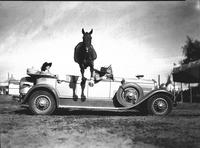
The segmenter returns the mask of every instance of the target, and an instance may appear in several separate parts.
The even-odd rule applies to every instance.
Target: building
[[[172,74],[173,76],[173,81],[176,82],[181,83],[181,87],[183,82],[183,84],[188,84],[188,90],[184,91],[187,97],[188,99],[189,97],[190,102],[193,102],[194,98],[197,102],[200,102],[200,69],[200,60],[195,60],[197,61],[189,62],[191,63],[180,65],[182,66],[174,67],[173,70]]]
[[[1,82],[0,83],[0,94],[3,95],[19,95],[19,80],[16,80],[13,76],[12,74],[11,78],[8,79],[8,80]]]

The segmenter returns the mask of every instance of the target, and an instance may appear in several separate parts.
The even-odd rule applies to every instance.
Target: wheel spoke
[[[41,111],[43,111],[47,109],[48,109],[48,108],[50,105],[50,101],[49,97],[42,95],[40,96],[39,96],[35,99],[35,103],[34,103],[37,109]]]
[[[167,111],[168,109],[168,105],[167,101],[163,98],[157,98],[155,101],[154,99],[153,106],[154,111],[158,113],[159,114],[161,114]]]

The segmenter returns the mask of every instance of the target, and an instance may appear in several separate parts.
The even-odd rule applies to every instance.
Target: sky
[[[51,72],[57,74],[61,79],[65,79],[65,74],[80,75],[79,65],[73,60],[74,48],[78,43],[82,41],[82,34],[81,29],[84,28],[87,32],[93,29],[92,39],[92,43],[97,53],[97,58],[94,63],[96,69],[100,69],[100,67],[112,65],[114,76],[119,77],[132,78],[139,74],[143,74],[144,78],[157,80],[159,74],[161,77],[161,81],[165,82],[167,76],[173,68],[173,63],[177,63],[183,58],[182,47],[185,44],[187,35],[194,39],[200,40],[200,5],[198,0],[188,0],[184,1],[100,1],[73,1],[0,1],[0,81],[6,80],[11,73],[17,79],[26,76],[26,72],[27,68],[36,68],[38,71],[44,62],[52,62]],[[86,71],[86,77],[89,77],[89,67]]]

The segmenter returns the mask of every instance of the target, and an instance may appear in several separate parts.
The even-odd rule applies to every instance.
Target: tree
[[[182,47],[184,56],[185,56],[185,59],[183,59],[182,64],[188,64],[190,62],[195,61],[199,59],[200,59],[200,41],[196,40],[193,40],[191,37],[187,36],[186,44]]]

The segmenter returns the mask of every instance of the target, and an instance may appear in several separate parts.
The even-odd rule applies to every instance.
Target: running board
[[[58,108],[62,108],[77,109],[89,109],[104,110],[127,110],[127,107],[119,107],[121,108],[117,107],[100,107],[86,106],[73,106],[63,105],[59,105]]]

